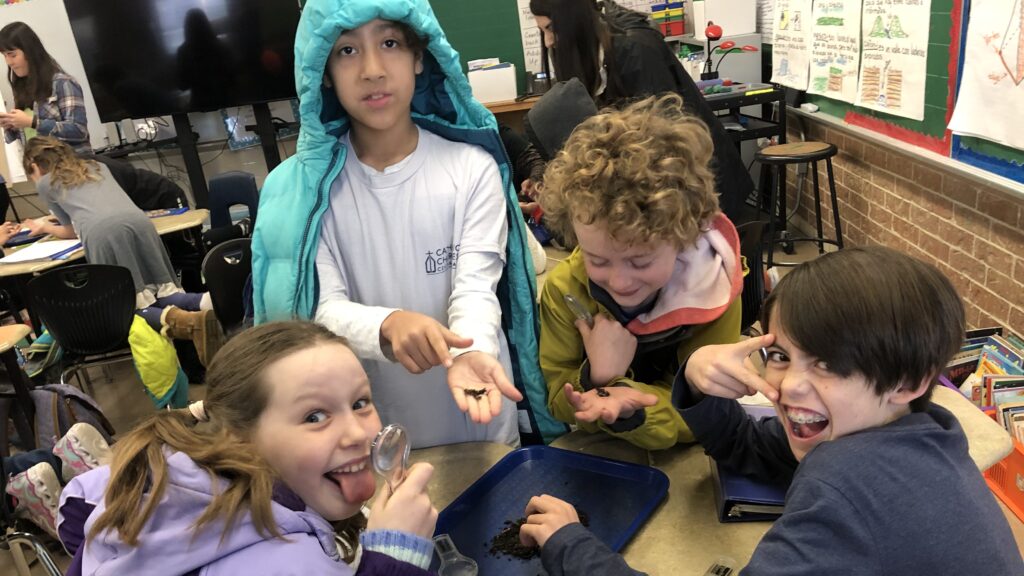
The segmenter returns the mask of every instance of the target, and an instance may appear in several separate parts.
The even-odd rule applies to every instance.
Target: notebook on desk
[[[81,240],[77,239],[55,240],[35,243],[10,254],[0,259],[0,264],[14,264],[26,262],[50,260],[59,260],[68,258],[74,252],[82,248]]]
[[[769,521],[774,520],[782,514],[788,485],[767,483],[743,475],[710,459],[713,486],[715,494],[716,504],[720,522]],[[775,415],[774,407],[766,406],[743,405],[744,409],[753,417],[757,419]]]
[[[40,234],[32,235],[29,229],[24,228],[16,234],[12,235],[4,245],[6,247],[15,247],[34,242],[42,238],[46,235],[41,233]]]

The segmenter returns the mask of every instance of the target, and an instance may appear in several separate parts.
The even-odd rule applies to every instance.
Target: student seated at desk
[[[599,11],[594,0],[530,0],[529,7],[542,34],[544,44],[551,52],[555,77],[562,81],[576,78],[580,80],[598,106],[619,106],[635,99],[672,91],[682,96],[687,110],[707,123],[713,141],[714,171],[722,210],[732,220],[740,222],[749,215],[744,203],[754,186],[736,146],[704,99],[692,79],[666,44],[663,35],[650,25],[646,15],[625,9],[611,1],[603,2],[603,12]]]
[[[512,182],[518,198],[520,210],[530,232],[527,236],[527,241],[533,262],[535,274],[541,274],[546,266],[546,256],[541,239],[548,240],[547,233],[540,224],[542,212],[536,200],[536,188],[542,180],[546,163],[532,144],[524,137],[508,126],[499,123],[499,134],[510,161],[512,170]]]
[[[117,184],[107,167],[94,161],[79,159],[68,145],[52,137],[36,137],[27,142],[23,161],[26,172],[35,183],[39,197],[46,202],[59,224],[40,219],[23,222],[32,235],[47,234],[66,239],[80,237],[89,263],[121,266],[130,270],[135,284],[137,313],[156,331],[163,331],[173,338],[192,340],[201,362],[206,365],[220,347],[223,337],[208,293],[186,293],[180,287],[166,251],[152,223]]]
[[[548,387],[548,408],[555,417],[589,432],[607,432],[646,449],[665,449],[679,442],[692,442],[694,437],[670,402],[671,383],[682,361],[701,345],[737,342],[740,334],[742,273],[737,232],[731,222],[720,212],[710,168],[713,144],[704,122],[683,111],[681,97],[672,94],[645,100],[589,118],[575,129],[556,158],[548,165],[540,198],[549,226],[579,247],[549,273],[540,300],[541,329],[540,362]],[[579,318],[565,300],[570,295],[593,316],[592,326]]]
[[[704,347],[692,355],[675,383],[672,400],[710,456],[740,471],[760,478],[792,478],[783,513],[759,543],[743,575],[898,574],[961,576],[967,574],[1024,574],[1024,564],[1007,522],[969,453],[967,440],[957,419],[947,410],[929,402],[936,378],[963,340],[964,309],[951,283],[934,267],[885,247],[844,249],[801,265],[783,278],[764,304],[762,323],[767,335],[739,343]],[[571,506],[548,496],[530,502],[522,539],[539,542],[548,574],[633,574],[620,560],[577,524]],[[755,421],[733,400],[759,390],[774,401],[778,417]],[[750,368],[749,355],[764,349],[767,358],[763,378]],[[592,569],[609,558],[617,569]]]

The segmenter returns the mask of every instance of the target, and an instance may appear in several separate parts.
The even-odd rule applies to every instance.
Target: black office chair
[[[91,394],[91,382],[85,367],[105,365],[132,359],[128,341],[129,331],[134,317],[136,296],[132,275],[126,267],[100,264],[87,264],[51,270],[30,281],[27,290],[33,306],[42,322],[63,350],[61,383],[65,383],[72,373],[81,384],[83,378]]]
[[[252,265],[251,238],[240,238],[219,244],[207,253],[202,265],[203,275],[213,303],[215,313],[225,333],[237,328],[242,324],[244,313],[243,293],[246,280],[251,272]]]
[[[742,302],[741,325],[741,331],[748,335],[753,324],[759,320],[762,306],[765,296],[764,271],[764,231],[765,221],[752,221],[736,226],[740,241],[740,254],[745,258],[749,273],[744,277],[741,298]]]
[[[231,218],[230,211],[231,206],[241,204],[247,207],[252,225],[255,226],[259,199],[259,195],[254,176],[250,173],[238,171],[232,171],[210,178],[208,189],[208,195],[210,215],[210,224],[212,229],[229,226],[233,223]]]

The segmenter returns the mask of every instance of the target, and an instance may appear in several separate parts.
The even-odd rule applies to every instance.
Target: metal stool
[[[831,158],[839,152],[836,146],[829,143],[808,141],[768,146],[758,151],[754,158],[763,165],[771,168],[775,177],[770,196],[767,267],[771,268],[775,264],[773,260],[773,245],[778,242],[788,242],[811,241],[819,244],[819,253],[824,253],[824,244],[831,244],[843,249],[841,223]],[[776,238],[776,219],[781,219],[783,236],[786,231],[786,213],[785,170],[787,165],[811,163],[812,167],[817,237]],[[821,159],[826,162],[836,236],[834,240],[825,238],[822,225],[819,183],[817,164]],[[780,263],[778,265],[791,266],[796,263]],[[778,216],[773,212],[778,205]]]

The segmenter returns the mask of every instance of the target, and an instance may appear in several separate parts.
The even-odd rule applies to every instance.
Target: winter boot
[[[161,317],[162,333],[173,339],[179,339],[190,340],[194,343],[199,360],[204,366],[208,366],[223,344],[224,338],[220,324],[212,310],[194,311],[188,311],[172,306],[166,306]]]
[[[61,472],[64,482],[68,482],[74,477],[100,466],[109,464],[112,457],[111,449],[105,438],[96,428],[85,422],[77,422],[69,430],[54,446],[53,453],[61,460],[62,466]]]
[[[22,473],[12,476],[6,486],[6,492],[17,500],[16,512],[25,517],[51,535],[57,537],[56,521],[61,491],[61,485],[53,466],[48,462],[40,462]]]

